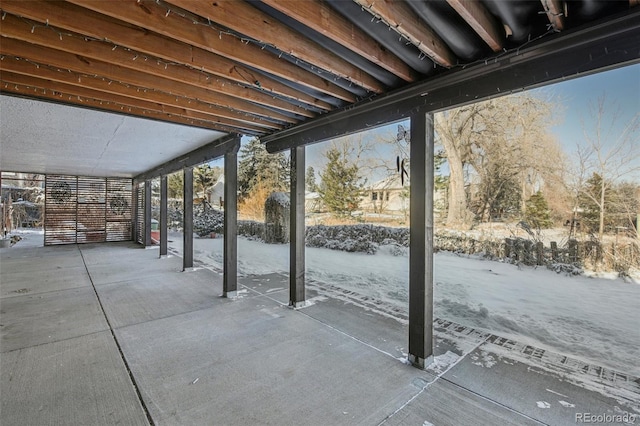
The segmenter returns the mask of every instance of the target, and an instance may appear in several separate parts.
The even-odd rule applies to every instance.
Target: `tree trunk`
[[[469,226],[470,215],[467,207],[466,196],[464,188],[464,176],[462,160],[458,151],[455,146],[443,140],[443,144],[447,153],[447,158],[449,165],[450,172],[449,189],[448,195],[449,199],[449,206],[447,220],[448,227],[456,227],[465,228]]]
[[[604,226],[605,204],[605,187],[606,183],[604,178],[601,179],[600,198],[599,227],[598,238],[600,243],[604,242],[603,241]]]

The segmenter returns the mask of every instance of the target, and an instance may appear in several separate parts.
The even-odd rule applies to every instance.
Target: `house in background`
[[[305,211],[309,213],[317,213],[325,211],[321,196],[318,192],[305,191]]]
[[[360,206],[363,211],[378,213],[397,214],[409,214],[410,199],[409,197],[410,187],[410,182],[408,178],[404,181],[404,186],[398,174],[394,174],[374,183],[369,187],[365,189]],[[434,197],[434,213],[437,215],[445,211],[447,198],[447,190],[445,188],[435,190]]]
[[[401,213],[409,210],[409,195],[410,183],[408,180],[402,183],[399,175],[394,174],[376,182],[366,189],[360,205],[361,209],[365,211],[371,211],[377,213]]]

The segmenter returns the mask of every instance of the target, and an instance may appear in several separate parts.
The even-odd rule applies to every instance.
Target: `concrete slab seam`
[[[486,341],[481,341],[471,350],[466,354],[460,357],[453,363],[444,371],[438,375],[432,380],[424,385],[418,392],[395,411],[389,415],[378,424],[378,426],[381,426],[411,403],[413,401],[417,398],[425,391],[434,383],[450,370],[464,359],[468,355],[475,351],[481,345]]]
[[[139,401],[139,402],[150,425],[154,425],[155,423],[144,401],[138,385],[125,357],[121,347],[115,334],[114,330],[104,309],[102,302],[95,286],[84,257],[82,251],[79,246],[78,248],[94,292],[101,310],[109,328],[109,330],[115,343],[123,363],[128,374]]]
[[[488,402],[503,408],[508,411],[526,418],[542,425],[550,426],[548,424],[516,410],[506,405],[484,396],[479,393],[453,382],[445,377],[442,377],[442,381],[444,381],[460,389],[468,392]],[[470,353],[476,350],[477,348],[470,352]]]
[[[374,350],[392,358],[398,362],[398,358],[387,352],[361,340],[356,337],[349,334],[314,317],[306,313],[299,309],[292,309],[292,310],[301,314],[323,325],[328,328],[341,334],[357,342]]]
[[[5,354],[9,354],[13,352],[20,351],[27,349],[37,348],[43,346],[49,345],[53,343],[58,343],[89,336],[96,334],[102,333],[107,331],[106,329],[104,330],[100,330],[81,335],[64,338],[53,341],[49,341],[36,344],[19,348],[9,350],[9,351],[0,351],[0,353]]]

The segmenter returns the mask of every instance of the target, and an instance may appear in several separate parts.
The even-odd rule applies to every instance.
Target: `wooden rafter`
[[[292,99],[324,110],[331,110],[332,106],[300,91],[291,88],[271,78],[262,75],[255,77],[253,72],[240,64],[205,50],[137,28],[100,14],[65,2],[52,2],[35,0],[30,2],[16,1],[4,1],[1,6],[4,11],[40,22],[48,22],[52,26],[56,27],[97,39],[107,38],[111,42],[124,48],[133,49],[141,53],[163,59],[167,62],[193,67],[214,75],[228,79],[237,83],[250,86],[257,91]]]
[[[31,43],[102,61],[159,77],[168,79],[231,96],[239,99],[252,101],[258,104],[308,117],[315,116],[312,112],[266,94],[239,85],[227,79],[209,75],[191,68],[183,67],[168,66],[155,58],[148,58],[141,53],[122,49],[113,50],[113,46],[109,43],[97,40],[88,40],[82,37],[71,34],[63,34],[64,31],[54,27],[33,29],[32,23],[11,15],[6,15],[2,25],[2,36]]]
[[[302,69],[294,64],[280,60],[275,56],[255,45],[245,43],[237,37],[225,34],[206,25],[189,24],[189,21],[175,14],[166,14],[166,10],[154,3],[138,4],[135,0],[118,1],[68,0],[70,2],[94,11],[146,29],[138,32],[138,38],[145,36],[151,31],[205,50],[285,79],[349,102],[355,102],[356,98],[352,93],[318,76]],[[113,37],[112,33],[105,33],[101,37]],[[137,49],[135,45],[131,48]]]
[[[206,122],[216,126],[221,126],[228,131],[232,129],[249,133],[258,133],[265,130],[259,127],[223,119],[210,115],[159,103],[122,96],[87,88],[80,85],[74,85],[63,83],[57,83],[52,85],[50,80],[11,72],[3,70],[2,79],[6,84],[33,87],[51,91],[59,94],[64,93],[68,96],[86,99],[95,99],[104,106],[109,105],[114,105],[154,112],[160,114],[167,114],[187,120],[197,120],[204,123]],[[69,100],[62,97],[62,101]]]
[[[115,81],[153,90],[147,94],[151,99],[157,91],[201,101],[224,108],[227,118],[244,119],[250,115],[293,123],[297,121],[289,116],[272,111],[248,102],[243,102],[229,96],[218,93],[202,90],[189,85],[162,78],[152,77],[142,72],[129,69],[84,57],[11,39],[4,38],[0,50],[5,54],[24,57],[39,63],[49,64],[53,66],[91,75],[98,75]]]
[[[406,64],[353,24],[322,1],[316,0],[297,1],[293,0],[263,0],[264,3],[285,14],[295,19],[299,22],[329,38],[408,82],[414,82],[417,77],[415,72]]]
[[[412,43],[422,52],[440,65],[447,67],[453,67],[456,63],[456,57],[445,43],[435,32],[416,16],[416,15],[405,3],[388,0],[353,0],[357,3],[385,22],[392,28]]]
[[[355,84],[373,92],[380,93],[385,89],[384,85],[354,65],[322,47],[302,34],[288,27],[242,0],[234,0],[207,2],[198,2],[190,0],[167,0],[172,4],[190,12],[217,23],[246,36],[272,46],[283,52],[287,53],[312,65],[348,80]],[[243,20],[237,17],[243,15]]]
[[[544,9],[551,24],[556,31],[560,31],[564,29],[564,13],[563,2],[560,0],[541,0]]]
[[[103,78],[85,75],[73,72],[63,71],[41,64],[11,56],[4,56],[2,63],[3,74],[10,73],[49,81],[51,90],[57,88],[59,84],[90,89],[103,94],[105,101],[112,95],[122,98],[129,98],[131,102],[137,101],[150,102],[163,106],[176,108],[176,112],[180,110],[188,111],[184,114],[188,117],[192,114],[197,118],[207,121],[214,121],[232,127],[245,128],[260,131],[276,129],[282,127],[263,120],[254,119],[249,122],[226,118],[219,114],[221,109],[201,102],[196,102],[162,93],[155,93],[155,100],[149,100],[144,91],[137,87],[115,83]]]
[[[42,88],[6,83],[0,77],[0,93],[9,93],[30,98],[43,99],[68,104],[75,105],[84,108],[90,108],[118,113],[180,124],[205,128],[229,133],[233,133],[235,129],[198,120],[175,116],[165,113],[158,113],[154,111],[146,110],[140,108],[114,104],[106,104],[99,100],[88,98],[84,98],[61,92],[54,92],[46,88]]]
[[[100,77],[89,76],[65,70],[60,72],[47,66],[26,60],[16,60],[14,61],[4,61],[3,71],[12,72],[50,80],[53,88],[56,83],[62,83],[99,90],[108,93],[121,95],[135,99],[159,103],[165,105],[172,105],[207,115],[212,119],[217,119],[231,126],[234,125],[238,127],[247,126],[258,129],[267,130],[273,130],[282,126],[267,121],[236,114],[230,114],[225,109],[200,102],[176,97],[165,93],[153,92],[153,99],[149,98],[146,89],[119,83],[114,83],[110,80],[106,80]],[[12,56],[5,56],[6,60]]]
[[[491,48],[495,52],[500,51],[504,45],[504,31],[496,20],[483,5],[479,1],[465,0],[446,0],[456,11],[474,30]]]

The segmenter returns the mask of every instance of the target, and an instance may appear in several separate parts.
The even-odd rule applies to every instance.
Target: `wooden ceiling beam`
[[[304,1],[290,0],[262,0],[262,2],[283,13],[321,34],[342,45],[359,55],[408,82],[414,82],[419,77],[415,71],[395,55],[352,23],[321,0],[308,0]]]
[[[153,57],[148,58],[141,53],[119,49],[113,50],[112,44],[96,40],[88,40],[80,36],[67,33],[52,26],[33,29],[33,24],[12,15],[5,15],[0,32],[2,36],[27,42],[98,60],[163,78],[169,79],[196,87],[232,96],[239,99],[251,101],[262,105],[297,114],[310,118],[316,116],[312,112],[276,98],[263,92],[256,91],[239,85],[227,79],[209,75],[191,68],[170,66]]]
[[[227,117],[228,111],[223,108],[161,92],[153,92],[152,99],[148,89],[117,83],[103,77],[71,72],[66,69],[55,68],[29,60],[16,60],[16,56],[3,51],[0,45],[0,53],[4,55],[2,62],[2,70],[45,79],[56,82],[87,87],[104,92],[157,103],[174,106],[201,113],[222,120],[227,120],[229,125],[249,125],[268,130],[278,129],[284,126],[253,117],[243,117],[239,120],[235,117]]]
[[[263,133],[274,129],[233,120],[218,116],[212,110],[206,111],[192,107],[189,103],[189,108],[158,102],[154,100],[147,99],[132,87],[127,87],[116,84],[109,85],[108,83],[93,77],[81,77],[79,82],[75,75],[67,72],[58,72],[41,66],[38,70],[33,64],[29,64],[25,61],[11,61],[3,63],[4,67],[2,72],[3,76],[10,73],[28,78],[34,78],[49,84],[42,88],[69,93],[75,93],[79,96],[86,96],[86,94],[77,92],[82,89],[95,91],[95,99],[100,99],[104,102],[116,102],[120,104],[139,108],[143,108],[141,102],[147,105],[156,105],[156,108],[145,108],[143,109],[158,110],[178,116],[182,116],[186,119],[196,119],[222,125],[229,128],[233,128],[240,133],[240,129],[246,129],[252,133]],[[68,90],[63,87],[77,87],[73,90]],[[102,87],[107,86],[108,91]],[[98,97],[98,93],[103,94]],[[181,111],[186,111],[182,115]]]
[[[71,96],[97,100],[102,104],[112,104],[154,112],[160,114],[167,114],[177,117],[181,117],[187,120],[191,119],[211,123],[215,125],[223,126],[228,129],[234,129],[236,132],[257,134],[264,131],[264,129],[242,123],[234,123],[229,120],[220,119],[214,116],[172,106],[113,94],[91,89],[81,86],[77,86],[64,83],[56,83],[52,85],[50,80],[37,77],[10,72],[3,70],[2,75],[2,79],[6,84],[10,84],[40,88],[46,91],[52,91],[56,93],[64,93]]]
[[[167,2],[260,42],[272,46],[281,51],[330,73],[343,78],[359,86],[376,93],[382,93],[385,89],[384,85],[358,67],[309,39],[305,35],[294,30],[242,0],[208,1],[178,0],[168,0]],[[299,2],[301,6],[306,2]]]
[[[72,3],[94,11],[143,28],[149,31],[138,30],[138,38],[147,36],[151,31],[173,39],[252,67],[351,103],[356,101],[356,96],[335,84],[286,61],[280,60],[274,55],[258,46],[245,43],[236,37],[228,35],[207,26],[194,24],[183,18],[174,14],[166,15],[166,9],[162,9],[155,3],[138,4],[135,0],[119,1],[67,0]],[[101,31],[102,35],[97,38],[112,37],[117,37],[110,32]],[[134,44],[131,48],[141,50]],[[198,63],[192,64],[198,69]]]
[[[100,100],[81,98],[65,93],[54,93],[45,89],[41,89],[32,87],[5,83],[0,76],[0,93],[9,93],[33,99],[53,101],[59,103],[104,111],[109,111],[130,116],[151,119],[213,130],[221,131],[227,133],[235,133],[235,129],[197,120],[174,116],[164,113],[158,113],[154,111],[149,111],[134,107],[126,107],[122,105],[110,104],[112,105],[100,104]]]
[[[550,23],[556,31],[562,31],[564,28],[564,19],[565,15],[564,10],[563,1],[559,0],[540,0],[550,22]]]
[[[353,0],[358,4],[383,21],[393,29],[412,43],[422,52],[437,63],[445,67],[452,67],[457,63],[457,59],[446,43],[411,10],[410,7],[402,2],[390,0]]]
[[[91,75],[98,75],[109,79],[143,88],[151,89],[147,94],[151,99],[154,95],[154,91],[159,91],[177,96],[181,96],[222,107],[225,117],[240,120],[246,120],[249,114],[266,119],[274,119],[289,123],[294,123],[298,121],[290,117],[247,102],[242,102],[229,96],[201,90],[182,83],[150,76],[144,73],[128,69],[76,55],[11,39],[4,37],[0,49],[6,54],[28,58],[36,62]]]
[[[1,7],[3,11],[41,22],[49,22],[50,25],[93,38],[104,39],[107,33],[109,41],[121,47],[128,48],[178,64],[196,68],[209,73],[249,86],[258,91],[272,95],[282,96],[327,111],[332,110],[333,106],[266,76],[254,76],[253,71],[233,61],[205,50],[143,30],[92,11],[64,2],[34,1],[3,1]]]
[[[478,0],[447,0],[448,3],[474,30],[490,47],[495,52],[501,51],[504,45],[505,33],[503,28],[488,10]]]

